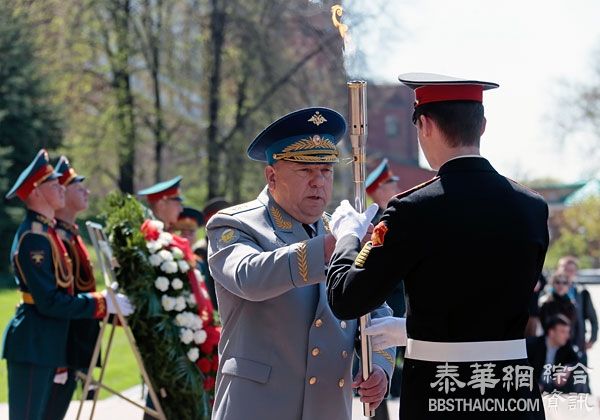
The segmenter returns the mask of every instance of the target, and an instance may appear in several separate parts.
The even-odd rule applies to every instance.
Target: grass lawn
[[[140,383],[140,375],[134,358],[122,329],[118,328],[115,334],[107,369],[104,379],[104,383],[110,387],[119,390],[124,390]],[[14,313],[15,305],[19,302],[20,298],[16,289],[0,289],[0,327],[3,333],[7,324]],[[0,402],[7,402],[7,383],[6,360],[0,360]],[[105,398],[111,395],[107,391],[102,391],[99,398]],[[103,350],[106,350],[106,342],[109,335],[107,330],[104,336],[104,343]],[[75,393],[74,399],[78,399],[81,395],[81,387]],[[99,371],[97,368],[96,379]]]

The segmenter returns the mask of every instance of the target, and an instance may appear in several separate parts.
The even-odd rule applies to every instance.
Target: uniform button
[[[345,383],[344,379],[340,379],[338,382],[338,386],[341,388],[343,388],[343,387]]]
[[[313,348],[311,352],[312,356],[318,356],[320,353],[320,349],[318,347],[314,347],[316,348]]]
[[[316,320],[314,325],[318,328],[322,326],[323,325],[323,321],[320,319],[318,319]]]
[[[342,358],[346,359],[348,356],[348,352],[345,350],[343,350],[341,354],[342,356]]]
[[[317,378],[315,377],[311,377],[309,380],[309,384],[312,385],[316,384],[317,382]]]
[[[341,328],[344,329],[345,329],[347,325],[345,321],[341,321],[340,324]]]

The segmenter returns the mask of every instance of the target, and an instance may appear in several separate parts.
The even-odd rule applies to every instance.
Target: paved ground
[[[544,402],[546,410],[547,420],[598,420],[600,416],[600,341],[589,353],[590,380],[593,396],[589,398],[585,402],[572,399],[553,397],[545,397]],[[112,397],[98,403],[94,419],[101,420],[141,419],[143,413],[140,409],[125,402],[117,397]],[[588,286],[597,311],[600,315],[600,285]],[[398,420],[399,401],[395,399],[387,402],[391,419]],[[143,404],[140,387],[135,387],[125,392],[128,397]],[[362,419],[362,406],[356,398],[353,405],[353,419]],[[66,419],[70,420],[75,419],[79,404],[78,402],[72,402]],[[8,409],[7,404],[0,404],[0,420],[8,419]],[[85,402],[82,419],[88,419],[91,406],[91,402]],[[587,404],[587,409],[583,404]]]

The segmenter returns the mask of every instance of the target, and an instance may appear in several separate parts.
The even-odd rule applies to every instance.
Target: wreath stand
[[[83,406],[91,386],[95,385],[93,402],[89,419],[93,418],[99,394],[100,389],[104,389],[110,393],[141,409],[150,416],[160,420],[167,420],[145,368],[132,332],[117,302],[113,284],[117,284],[114,268],[119,265],[113,257],[112,250],[103,228],[100,224],[87,221],[86,224],[92,243],[94,247],[103,276],[107,292],[107,298],[111,299],[117,311],[109,320],[108,312],[103,319],[87,374],[77,370],[77,376],[84,381],[83,391],[77,414],[76,420],[81,419]],[[140,404],[127,397],[110,387],[104,384],[104,375],[108,364],[115,331],[117,326],[121,327],[125,333],[141,374],[155,408],[151,409]],[[108,341],[102,360],[103,360],[98,379],[94,379],[93,373],[100,356],[103,336],[110,329]]]

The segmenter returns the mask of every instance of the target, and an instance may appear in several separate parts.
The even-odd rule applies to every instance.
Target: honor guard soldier
[[[78,174],[71,165],[65,156],[61,156],[55,167],[57,172],[61,174],[58,179],[59,183],[65,187],[65,206],[55,211],[56,231],[64,245],[72,262],[74,279],[73,286],[75,294],[96,292],[96,283],[89,254],[79,230],[76,220],[78,214],[88,209],[88,201],[89,191],[83,183],[85,177]],[[70,321],[67,345],[67,365],[64,370],[56,375],[50,400],[46,412],[46,419],[62,419],[66,415],[71,399],[76,387],[76,370],[87,372],[93,353],[100,328],[98,320],[94,319],[75,319]]]
[[[398,187],[398,182],[400,178],[392,173],[387,157],[380,162],[380,163],[374,170],[369,173],[365,181],[366,193],[379,207],[375,217],[373,218],[372,223],[377,224],[387,206],[388,201],[395,195],[401,192]]]
[[[528,316],[528,302],[542,269],[548,244],[548,206],[538,194],[499,174],[479,152],[480,137],[486,128],[482,100],[484,90],[499,87],[495,84],[428,74],[400,75],[400,81],[415,91],[416,99],[413,118],[420,144],[429,163],[438,173],[433,179],[393,198],[364,248],[352,233],[366,218],[347,204],[338,207],[331,219],[338,240],[328,274],[328,299],[336,316],[351,319],[364,314],[381,304],[402,281],[405,285],[408,311],[406,323],[408,337],[401,389],[400,418],[413,420],[428,419],[544,419],[544,409],[526,353],[524,331]],[[397,318],[391,318],[373,335],[373,348],[403,341],[402,327]]]
[[[336,145],[345,133],[346,123],[340,114],[330,109],[315,107],[293,112],[272,123],[250,145],[247,152],[251,159],[267,163],[264,173],[268,184],[255,200],[220,211],[211,218],[207,225],[210,270],[214,278],[223,327],[219,350],[220,359],[213,416],[215,420],[250,418],[267,420],[272,419],[349,420],[352,414],[351,366],[357,333],[357,320],[339,321],[327,305],[325,290],[325,269],[336,241],[329,231],[329,219],[324,210],[330,199],[333,183],[333,164],[339,161]],[[373,373],[366,381],[356,380],[363,398],[375,408],[385,396],[395,357],[394,348],[373,354]],[[372,316],[390,315],[389,307],[381,306]]]
[[[111,299],[105,299],[106,294],[96,292],[75,294],[75,279],[71,257],[56,231],[55,212],[65,205],[65,190],[58,180],[60,176],[49,163],[47,151],[41,150],[32,162],[21,174],[10,191],[6,194],[6,198],[19,197],[26,205],[27,211],[25,219],[18,229],[13,242],[11,259],[22,300],[6,330],[4,338],[3,357],[7,359],[9,394],[9,417],[16,420],[46,418],[46,409],[57,369],[68,365],[67,346],[70,321],[74,319],[101,319],[107,314],[116,312]],[[119,294],[116,300],[125,314],[131,313],[132,309],[126,297]]]

